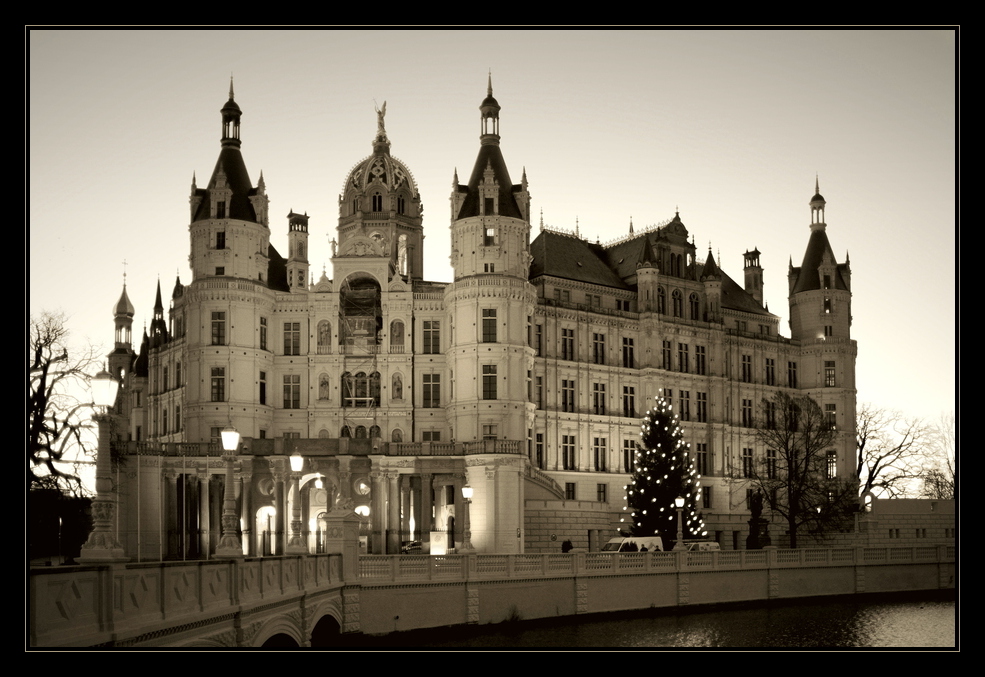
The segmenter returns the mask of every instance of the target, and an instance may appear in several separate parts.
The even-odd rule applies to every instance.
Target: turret
[[[762,304],[764,299],[763,282],[763,270],[760,265],[760,253],[756,247],[751,251],[745,251],[744,256],[745,265],[744,272],[745,289],[758,303]]]

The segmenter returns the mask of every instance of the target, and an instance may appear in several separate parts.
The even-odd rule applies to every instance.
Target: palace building
[[[465,184],[455,177],[451,197],[451,281],[423,280],[425,227],[419,191],[409,167],[391,155],[382,106],[370,154],[346,176],[332,248],[331,272],[314,281],[308,257],[308,215],[292,212],[280,226],[272,225],[263,175],[253,184],[241,152],[240,108],[231,93],[222,109],[219,157],[206,186],[192,182],[190,200],[190,278],[176,281],[167,307],[159,284],[152,322],[136,352],[131,341],[134,308],[125,289],[115,308],[116,341],[109,369],[121,379],[115,426],[119,538],[130,558],[209,558],[219,545],[226,477],[232,477],[244,556],[319,550],[326,516],[339,509],[360,514],[363,552],[475,550],[502,553],[559,551],[563,539],[590,548],[617,534],[641,416],[658,393],[671,399],[703,480],[702,509],[709,534],[726,549],[743,547],[749,515],[742,475],[748,459],[764,457],[755,433],[760,403],[778,390],[811,395],[840,432],[828,466],[831,476],[850,478],[854,470],[855,343],[851,338],[850,265],[836,261],[826,235],[824,198],[816,191],[811,201],[808,245],[800,267],[789,266],[789,338],[781,335],[780,318],[765,308],[759,250],[746,251],[742,285],[725,273],[710,251],[702,262],[680,215],[605,245],[542,226],[531,236],[531,196],[525,174],[514,184],[500,145],[500,109],[490,84],[480,109],[481,130],[477,159]],[[218,435],[231,425],[243,436],[230,476]],[[302,470],[291,471],[291,456],[300,457]],[[271,233],[286,226],[286,242]]]

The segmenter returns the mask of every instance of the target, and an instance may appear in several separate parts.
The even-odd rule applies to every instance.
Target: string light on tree
[[[641,422],[640,437],[634,456],[634,468],[626,497],[631,522],[631,534],[639,536],[659,535],[663,539],[665,548],[675,541],[677,532],[675,499],[680,496],[685,499],[683,512],[686,517],[683,532],[685,539],[705,538],[707,533],[697,506],[701,496],[700,479],[689,453],[689,445],[684,441],[677,417],[672,412],[671,404],[663,397],[655,397],[655,404],[644,416]]]

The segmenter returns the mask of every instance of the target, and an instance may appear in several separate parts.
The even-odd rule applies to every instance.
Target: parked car
[[[663,551],[662,537],[656,536],[651,537],[623,537],[610,539],[602,548],[602,552],[628,552],[651,551]]]

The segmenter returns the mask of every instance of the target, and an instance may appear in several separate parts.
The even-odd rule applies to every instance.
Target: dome
[[[383,186],[389,191],[395,191],[406,183],[411,195],[418,195],[418,188],[410,171],[403,162],[390,156],[388,152],[377,152],[360,161],[350,172],[347,177],[343,192],[347,194],[352,190],[364,191],[374,184]]]

